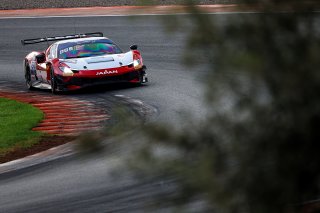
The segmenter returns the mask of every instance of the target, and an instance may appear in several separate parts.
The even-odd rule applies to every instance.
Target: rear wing
[[[101,32],[93,32],[95,33],[90,33],[78,34],[72,35],[58,36],[42,38],[29,39],[21,40],[21,44],[24,45],[35,44],[45,42],[57,41],[71,39],[81,38],[88,37],[103,37],[103,33]]]

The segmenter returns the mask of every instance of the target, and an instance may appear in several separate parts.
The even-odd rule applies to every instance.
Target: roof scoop
[[[112,57],[93,57],[95,58],[86,59],[85,61],[89,64],[97,63],[108,62],[114,61],[114,58]]]

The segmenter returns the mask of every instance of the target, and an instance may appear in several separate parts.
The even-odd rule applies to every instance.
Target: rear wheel
[[[26,87],[30,90],[34,89],[33,88],[31,80],[31,74],[29,66],[26,66],[25,69],[25,75]]]
[[[54,71],[52,67],[51,69],[50,75],[51,85],[51,90],[52,94],[56,94],[57,92],[57,88],[56,79],[54,75]]]

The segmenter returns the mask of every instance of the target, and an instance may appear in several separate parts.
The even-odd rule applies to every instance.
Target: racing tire
[[[54,75],[54,71],[51,67],[50,77],[51,83],[51,90],[52,94],[57,94],[57,88],[56,79]]]
[[[142,85],[148,82],[148,78],[145,69],[146,71],[146,67],[143,67],[139,72],[139,81],[138,85]]]
[[[25,69],[25,76],[26,86],[28,90],[32,90],[35,88],[32,86],[31,79],[31,74],[29,66],[26,66]]]

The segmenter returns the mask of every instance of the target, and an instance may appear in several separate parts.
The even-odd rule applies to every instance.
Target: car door
[[[45,55],[45,59],[42,63],[38,63],[37,66],[37,70],[38,76],[41,76],[41,81],[44,83],[50,84],[50,71],[47,66],[49,65],[47,65],[54,57],[55,59],[56,52],[55,54],[57,44],[53,44],[46,50]]]
[[[44,82],[46,82],[46,57],[44,53],[42,53],[36,56],[37,59],[36,60],[37,63],[36,64],[36,70],[39,81]]]

